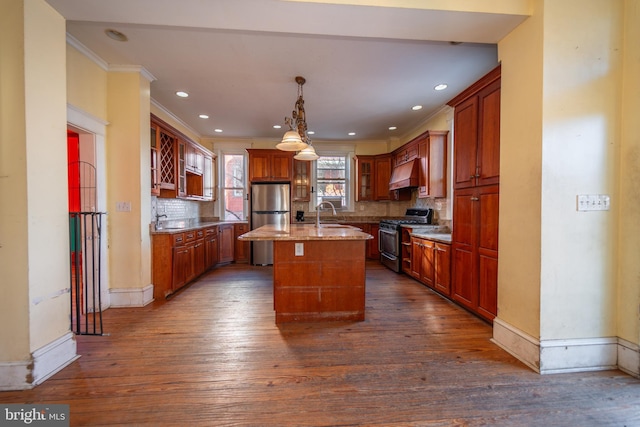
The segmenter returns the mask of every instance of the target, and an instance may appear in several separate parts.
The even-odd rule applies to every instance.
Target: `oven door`
[[[399,234],[397,230],[389,230],[381,228],[379,230],[379,252],[395,257],[399,256]]]
[[[399,254],[399,232],[396,230],[389,230],[380,228],[379,231],[379,242],[380,260],[383,265],[396,272],[400,273],[401,264]]]

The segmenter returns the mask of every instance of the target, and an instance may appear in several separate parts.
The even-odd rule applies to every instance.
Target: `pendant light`
[[[293,111],[291,117],[285,117],[285,123],[289,126],[289,130],[285,133],[281,142],[276,145],[276,148],[285,151],[296,151],[300,152],[293,157],[300,160],[313,160],[318,159],[314,149],[310,145],[310,140],[307,135],[307,127],[304,107],[303,86],[306,81],[303,77],[298,76],[294,79],[298,85],[298,97]],[[307,150],[306,154],[302,154],[303,150]],[[310,157],[308,158],[301,158],[297,156]],[[309,158],[315,155],[315,158]]]

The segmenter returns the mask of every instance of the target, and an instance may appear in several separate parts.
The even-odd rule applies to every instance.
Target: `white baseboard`
[[[110,289],[110,308],[136,307],[141,307],[145,306],[153,301],[153,283],[143,288],[114,289]]]
[[[74,334],[70,332],[68,333],[32,353],[31,360],[25,361],[6,363],[0,363],[0,390],[23,390],[32,388],[41,383],[80,357],[76,354],[76,343]]]
[[[579,339],[557,340],[539,340],[496,317],[493,324],[493,336],[492,341],[535,371],[541,374],[548,374],[619,369],[635,377],[640,377],[640,350],[639,346],[617,337],[606,337]]]
[[[495,318],[493,322],[493,335],[492,342],[493,342],[536,372],[540,372],[540,344],[539,340],[514,327],[498,318]]]
[[[640,346],[627,341],[621,338],[618,338],[618,368],[626,373],[640,379]]]

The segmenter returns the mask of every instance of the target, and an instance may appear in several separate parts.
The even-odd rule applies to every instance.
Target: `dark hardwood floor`
[[[26,392],[0,392],[1,403],[70,403],[71,425],[284,426],[640,426],[640,381],[619,371],[548,375],[542,377],[490,342],[492,327],[409,278],[392,272],[374,262],[367,262],[366,321],[356,322],[275,325],[272,304],[271,268],[232,264],[212,271],[168,301],[157,301],[144,308],[107,310],[104,314],[105,330],[110,336],[77,336],[81,358],[39,386]]]

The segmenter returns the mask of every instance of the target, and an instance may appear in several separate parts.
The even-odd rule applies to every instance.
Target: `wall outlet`
[[[610,209],[610,196],[605,194],[587,194],[583,195],[577,195],[577,211],[605,211]]]
[[[295,256],[304,256],[304,243],[295,243]]]

